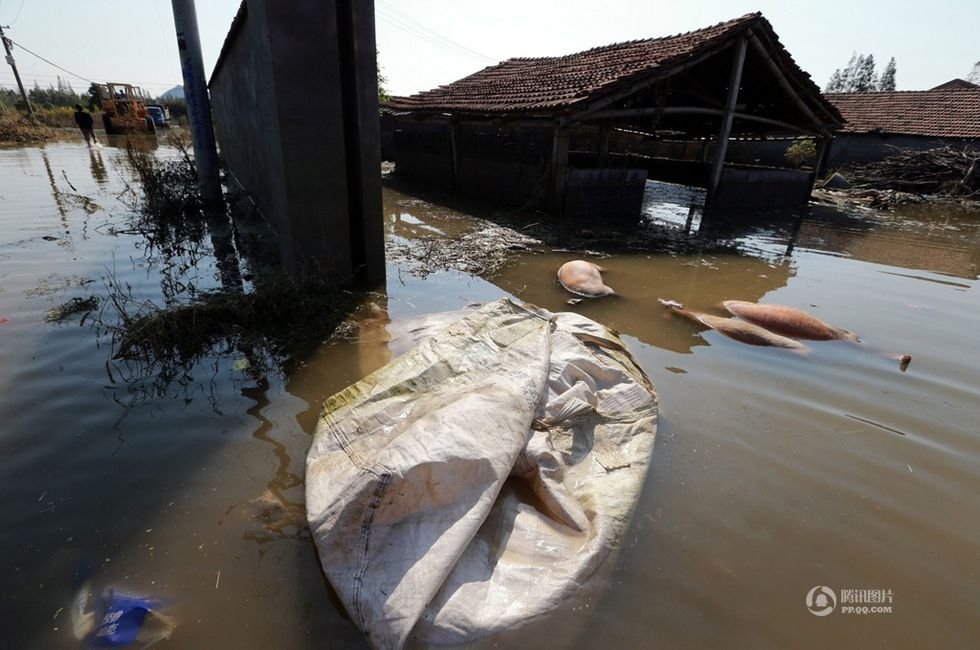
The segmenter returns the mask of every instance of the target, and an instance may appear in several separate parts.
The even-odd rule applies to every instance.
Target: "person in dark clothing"
[[[93,128],[93,119],[90,113],[83,110],[81,105],[75,104],[74,120],[82,132],[89,147],[93,142],[97,143]]]

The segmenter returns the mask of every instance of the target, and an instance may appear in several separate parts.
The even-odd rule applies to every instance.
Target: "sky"
[[[846,65],[853,52],[875,55],[880,71],[891,56],[896,58],[898,90],[927,89],[954,78],[965,78],[980,58],[980,41],[975,32],[980,24],[980,3],[976,0],[829,0],[801,2],[785,0],[691,0],[666,2],[650,0],[375,0],[377,40],[381,66],[391,94],[409,94],[448,83],[506,58],[518,56],[554,56],[621,41],[672,35],[761,10],[801,67],[823,88],[833,71]],[[89,80],[130,82],[145,87],[153,96],[181,83],[170,0],[0,0],[0,21],[10,38],[72,74],[60,70],[15,46],[14,55],[25,84],[48,86],[60,75],[78,91],[85,91]],[[240,0],[196,0],[206,72],[209,76]],[[0,86],[15,88],[12,72],[0,59]]]

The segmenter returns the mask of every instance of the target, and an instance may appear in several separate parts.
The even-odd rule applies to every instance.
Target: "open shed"
[[[593,216],[638,213],[647,176],[707,188],[707,207],[769,206],[803,204],[808,200],[815,173],[781,166],[736,164],[726,157],[730,142],[781,139],[783,148],[796,137],[810,137],[818,144],[818,164],[834,129],[844,120],[780,43],[769,22],[758,12],[681,35],[609,45],[565,56],[510,59],[452,83],[408,97],[394,97],[387,106],[403,113],[395,126],[395,166],[400,174],[461,192],[515,204],[532,203],[556,215]]]

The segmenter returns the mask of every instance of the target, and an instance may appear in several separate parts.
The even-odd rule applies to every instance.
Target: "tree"
[[[980,61],[977,61],[974,65],[972,70],[970,74],[967,79],[970,83],[980,84]]]
[[[846,67],[842,69],[835,70],[825,90],[827,92],[853,92],[853,80],[857,73],[857,71],[863,64],[864,59],[863,55],[858,56],[855,51],[852,55]]]
[[[896,88],[896,71],[897,67],[895,58],[891,57],[883,72],[882,73],[878,83],[878,91],[894,91]]]
[[[92,81],[87,91],[88,99],[88,106],[90,110],[101,109],[101,95],[99,89],[99,84]]]
[[[876,90],[876,76],[875,61],[872,53],[863,58],[854,78],[854,92],[868,92]]]
[[[376,50],[378,94],[378,99],[379,103],[387,102],[391,98],[386,87],[387,80],[386,76],[382,73],[382,69],[380,63],[380,53]]]
[[[873,53],[866,55],[853,53],[847,66],[842,69],[835,70],[825,88],[825,92],[831,93],[848,92],[872,92],[882,90],[894,90],[896,67],[894,56],[889,62],[879,78],[876,69],[876,65]]]

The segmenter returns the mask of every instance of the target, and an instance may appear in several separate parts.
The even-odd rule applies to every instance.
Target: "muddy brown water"
[[[491,279],[442,270],[422,279],[394,265],[378,307],[396,319],[511,295],[553,310],[573,309],[619,330],[659,390],[662,411],[652,468],[610,581],[578,615],[583,627],[574,646],[690,648],[974,647],[980,632],[980,363],[978,278],[980,214],[933,206],[907,209],[882,217],[811,208],[799,219],[782,214],[753,225],[717,224],[688,211],[685,190],[651,186],[647,225],[667,235],[668,250],[619,252],[601,259],[607,283],[621,295],[570,307],[553,276],[560,263],[581,256],[560,252],[518,255]],[[108,344],[86,324],[45,322],[45,312],[71,298],[103,293],[107,277],[130,283],[136,296],[163,301],[165,266],[154,262],[141,237],[126,231],[124,155],[114,145],[93,152],[74,139],[35,148],[0,149],[0,429],[2,525],[0,647],[73,648],[69,611],[74,582],[87,575],[95,583],[164,598],[179,624],[166,648],[364,648],[362,638],[330,595],[302,521],[303,462],[321,400],[388,361],[383,318],[362,322],[359,341],[326,343],[285,372],[251,376],[235,354],[204,359],[180,385],[154,397],[107,369]],[[813,342],[806,354],[746,346],[669,314],[655,301],[662,296],[710,312],[725,298],[793,305],[860,334],[863,343]],[[388,189],[384,213],[389,237],[451,236],[467,229],[467,215]],[[892,613],[815,615],[803,602],[814,586],[888,591]],[[214,267],[201,262],[194,273],[203,287],[219,283]],[[910,353],[914,359],[906,373],[879,352]],[[88,210],[77,194],[96,201]],[[547,628],[536,639],[547,648]]]

